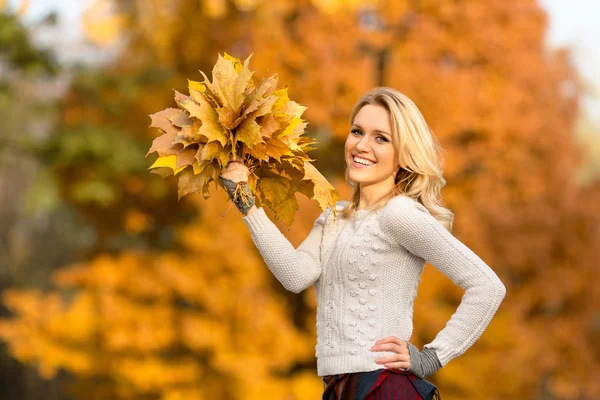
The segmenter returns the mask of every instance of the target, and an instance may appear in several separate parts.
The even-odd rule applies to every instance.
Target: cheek
[[[347,139],[345,143],[345,153],[348,154],[352,150],[353,144],[351,138],[347,138]]]
[[[384,150],[381,154],[381,158],[385,160],[385,165],[393,168],[398,164],[398,160],[397,153],[394,148],[389,148]]]

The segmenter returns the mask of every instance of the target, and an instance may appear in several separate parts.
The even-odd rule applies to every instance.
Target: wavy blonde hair
[[[441,189],[446,183],[442,173],[443,159],[441,146],[416,105],[404,94],[394,89],[386,87],[378,87],[363,96],[356,104],[351,112],[350,123],[352,124],[357,114],[362,107],[369,104],[383,107],[389,112],[392,131],[393,144],[398,151],[400,166],[391,195],[395,196],[401,194],[411,198],[424,206],[449,232],[452,228],[454,214],[448,209],[444,207],[441,198]],[[342,211],[342,216],[346,218],[354,214],[359,204],[360,196],[360,187],[348,179],[348,171],[346,167],[346,181],[354,187],[349,203]]]

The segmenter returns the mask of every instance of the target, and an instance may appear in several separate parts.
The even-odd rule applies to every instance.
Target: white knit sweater
[[[374,371],[383,367],[374,361],[391,352],[370,352],[370,347],[378,340],[388,336],[393,336],[409,341],[413,330],[413,304],[426,260],[466,291],[457,310],[433,341],[423,346],[434,350],[442,366],[465,352],[481,335],[495,313],[506,293],[505,286],[491,268],[440,224],[424,206],[408,197],[401,195],[395,197],[378,211],[358,210],[354,216],[346,220],[338,213],[335,222],[330,207],[318,217],[310,233],[296,250],[266,215],[262,208],[243,218],[250,231],[252,238],[268,267],[287,290],[297,293],[315,284],[318,302],[316,355],[319,376],[345,373]],[[339,201],[336,206],[338,212],[348,203]]]

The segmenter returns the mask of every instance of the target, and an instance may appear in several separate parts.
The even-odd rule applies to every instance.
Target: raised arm
[[[444,328],[440,331],[432,342],[425,345],[422,353],[429,354],[433,351],[442,366],[465,352],[482,334],[497,310],[506,293],[506,288],[494,271],[470,249],[457,239],[432,216],[424,206],[404,196],[397,196],[386,205],[382,215],[382,229],[398,244],[427,261],[458,285],[465,290],[461,303]],[[413,345],[411,349],[411,360],[414,352],[417,359],[421,356]],[[430,362],[425,368],[433,368],[434,363]],[[422,375],[428,375],[434,372],[425,370]]]
[[[321,276],[320,247],[323,228],[330,208],[323,212],[316,220],[311,231],[301,245],[296,250],[265,213],[262,207],[242,218],[250,230],[251,237],[268,267],[274,275],[288,291],[299,293],[312,285]]]
[[[269,269],[287,290],[298,293],[312,285],[321,276],[320,249],[323,228],[330,209],[323,212],[315,222],[311,231],[302,244],[296,250],[265,213],[263,208],[257,208],[255,204],[255,198],[248,185],[249,171],[239,157],[235,161],[231,160],[220,176],[220,181],[229,194],[231,200],[244,215],[243,220],[249,228],[251,236]],[[237,196],[238,189],[248,195],[246,202]]]

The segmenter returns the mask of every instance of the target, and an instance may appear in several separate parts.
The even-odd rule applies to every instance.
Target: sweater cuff
[[[263,207],[259,207],[256,211],[249,215],[243,216],[242,219],[249,229],[253,232],[261,231],[271,223],[270,219],[266,214]]]
[[[424,379],[439,370],[442,366],[438,358],[434,349],[428,348],[424,348],[423,351],[419,352],[418,348],[411,343],[407,341],[410,357],[410,365],[409,371],[418,377]]]

